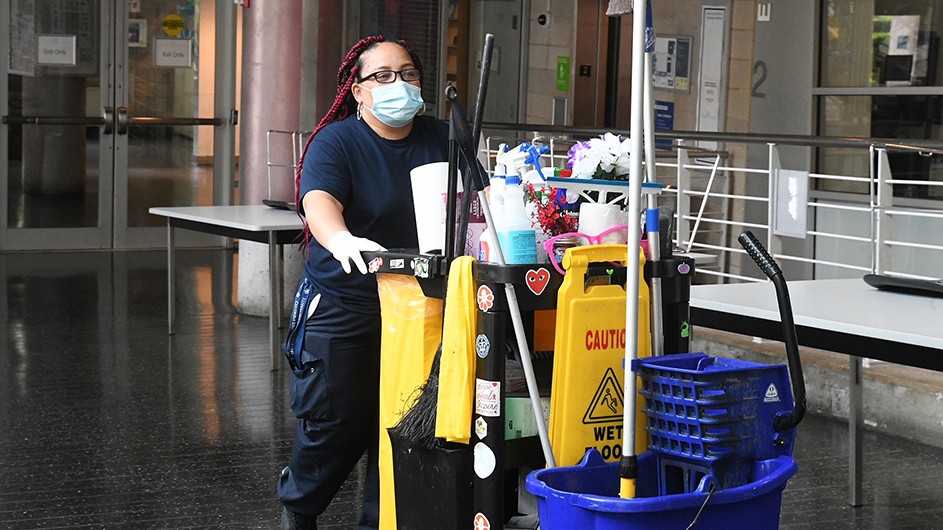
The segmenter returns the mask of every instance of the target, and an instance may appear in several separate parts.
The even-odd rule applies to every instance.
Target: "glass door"
[[[213,205],[227,184],[215,181],[213,157],[233,157],[232,152],[214,152],[214,138],[223,121],[214,116],[214,84],[217,67],[234,71],[234,65],[215,65],[215,0],[12,0],[2,3],[2,45],[9,58],[0,80],[3,122],[0,150],[3,176],[0,188],[0,245],[6,250],[160,247],[165,244],[164,220],[146,213],[150,206]],[[194,243],[198,235],[182,233],[183,243]],[[231,174],[218,177],[231,181]]]

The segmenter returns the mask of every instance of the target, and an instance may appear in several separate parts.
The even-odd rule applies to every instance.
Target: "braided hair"
[[[348,51],[339,68],[337,76],[337,93],[331,107],[316,127],[305,143],[296,172],[295,179],[296,203],[297,212],[304,222],[302,248],[308,247],[312,234],[302,213],[300,186],[304,160],[312,140],[323,128],[332,123],[343,120],[356,112],[358,104],[352,93],[352,85],[363,80],[360,75],[363,65],[362,56],[381,42],[388,42],[383,35],[366,36],[358,42]],[[415,51],[403,41],[393,41],[402,46],[407,52],[415,67],[422,73],[422,66],[419,58]]]

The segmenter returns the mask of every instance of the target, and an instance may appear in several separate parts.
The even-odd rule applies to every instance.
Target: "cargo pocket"
[[[290,399],[291,408],[297,418],[312,422],[332,419],[327,372],[327,361],[324,355],[328,346],[329,339],[319,338],[315,334],[307,333],[305,339],[304,348],[301,354],[301,369],[293,371]]]

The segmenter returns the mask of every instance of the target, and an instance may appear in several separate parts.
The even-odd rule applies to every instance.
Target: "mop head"
[[[429,449],[437,446],[437,441],[435,435],[441,353],[441,344],[434,357],[429,376],[425,383],[416,389],[419,394],[413,406],[405,413],[397,424],[389,430],[390,436],[408,441],[418,447]]]
[[[606,16],[619,16],[633,13],[632,0],[609,0],[608,8],[606,12]]]

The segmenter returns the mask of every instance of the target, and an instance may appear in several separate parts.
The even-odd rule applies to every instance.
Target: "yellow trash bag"
[[[428,378],[433,360],[441,340],[443,302],[439,299],[425,297],[415,277],[402,275],[381,273],[377,275],[382,320],[380,396],[379,419],[380,526],[380,530],[392,530],[396,529],[395,496],[391,444],[387,429],[396,425],[405,411],[409,410],[418,395],[416,391]]]

